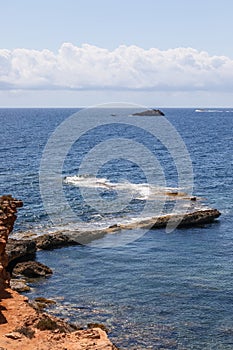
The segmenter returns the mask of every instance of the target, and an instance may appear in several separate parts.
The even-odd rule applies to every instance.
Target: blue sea
[[[128,120],[129,111],[125,109],[100,109],[89,115],[88,109],[80,120],[78,139],[73,140],[74,128],[67,122],[74,113],[80,113],[78,109],[55,109],[0,109],[1,132],[0,151],[0,194],[10,194],[24,201],[24,206],[19,212],[13,236],[38,235],[45,233],[66,232],[74,234],[80,230],[93,230],[123,222],[131,222],[143,217],[153,215],[153,210],[165,213],[174,211],[176,196],[167,196],[166,193],[181,193],[178,210],[192,210],[192,205],[217,208],[223,214],[216,222],[202,227],[175,229],[170,233],[165,229],[140,231],[132,230],[116,232],[81,245],[49,251],[38,251],[37,260],[51,267],[54,272],[52,277],[31,282],[32,291],[26,294],[30,299],[40,295],[57,301],[51,312],[81,326],[91,323],[103,323],[109,330],[109,337],[120,349],[139,350],[149,349],[210,350],[229,350],[233,348],[233,252],[232,227],[233,205],[232,199],[233,187],[233,109],[163,109],[173,133],[168,135],[167,145],[162,142],[164,130],[154,136],[153,124],[149,133],[151,120],[145,121],[145,127],[138,127],[134,117],[125,125],[124,118]],[[57,129],[61,133],[68,124],[70,129],[69,138],[57,145],[55,137]],[[188,152],[182,161],[182,154],[171,151],[172,143],[179,147],[181,139]],[[124,152],[116,145],[131,139],[129,154],[125,145]],[[154,174],[150,154],[155,156],[158,173]],[[180,177],[186,170],[189,181],[180,183]],[[115,142],[113,147],[116,160],[111,159],[111,139]],[[101,113],[109,118],[109,124],[101,122]],[[198,200],[190,205],[190,198],[194,194]],[[62,171],[51,177],[53,169]],[[49,158],[44,155],[52,148]],[[62,192],[64,203],[59,201]],[[193,176],[192,189],[189,184]],[[193,174],[189,172],[191,163]],[[174,154],[179,156],[174,161]]]

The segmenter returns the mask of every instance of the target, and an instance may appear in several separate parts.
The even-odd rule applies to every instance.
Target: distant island
[[[157,109],[148,109],[150,110],[146,110],[141,112],[137,112],[132,115],[136,116],[165,116],[165,115],[161,110]]]

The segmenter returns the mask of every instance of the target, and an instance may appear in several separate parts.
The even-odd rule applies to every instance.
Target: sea
[[[233,200],[233,109],[216,108],[208,109],[164,108],[165,117],[161,116],[150,117],[134,116],[130,108],[111,107],[102,109],[54,108],[0,109],[1,134],[0,145],[0,194],[11,194],[24,202],[24,207],[18,211],[18,217],[12,237],[33,237],[40,234],[62,232],[77,238],[79,245],[47,251],[38,251],[36,259],[52,268],[53,276],[30,281],[31,291],[26,294],[31,299],[40,296],[55,300],[56,304],[49,309],[51,313],[81,327],[94,323],[104,324],[108,331],[109,338],[121,349],[138,350],[152,349],[205,350],[231,350],[233,346]],[[217,208],[222,214],[216,222],[198,227],[151,229],[114,230],[109,234],[94,234],[123,223],[136,223],[145,218],[177,212],[181,213],[207,207]],[[83,240],[87,231],[89,239]]]

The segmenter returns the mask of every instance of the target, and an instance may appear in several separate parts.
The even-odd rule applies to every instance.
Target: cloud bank
[[[20,48],[12,50],[0,49],[0,90],[25,90],[35,89],[44,90],[102,90],[145,90],[176,91],[203,90],[226,91],[233,90],[233,60],[225,56],[211,56],[205,51],[200,52],[192,48],[177,48],[164,51],[154,48],[146,50],[136,46],[120,46],[112,51],[87,44],[77,47],[70,43],[64,43],[56,53],[46,49],[41,51]]]

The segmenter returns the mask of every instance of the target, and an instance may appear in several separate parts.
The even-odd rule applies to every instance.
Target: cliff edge
[[[16,216],[17,209],[23,206],[22,201],[17,200],[10,196],[2,196],[0,199],[0,350],[14,350],[18,349],[25,350],[83,350],[118,350],[108,338],[105,331],[97,327],[86,329],[78,329],[74,326],[72,326],[60,319],[38,311],[30,305],[27,297],[21,295],[9,287],[10,275],[7,270],[8,262],[8,256],[6,252],[6,246],[9,234],[12,232]]]
[[[8,239],[9,234],[11,233],[13,229],[14,223],[17,217],[16,215],[17,209],[23,206],[23,202],[19,200],[14,199],[12,196],[8,195],[9,196],[4,196],[0,197],[0,290],[2,290],[6,287],[9,286],[10,276],[6,269],[8,265],[8,256],[6,252],[6,246]]]

